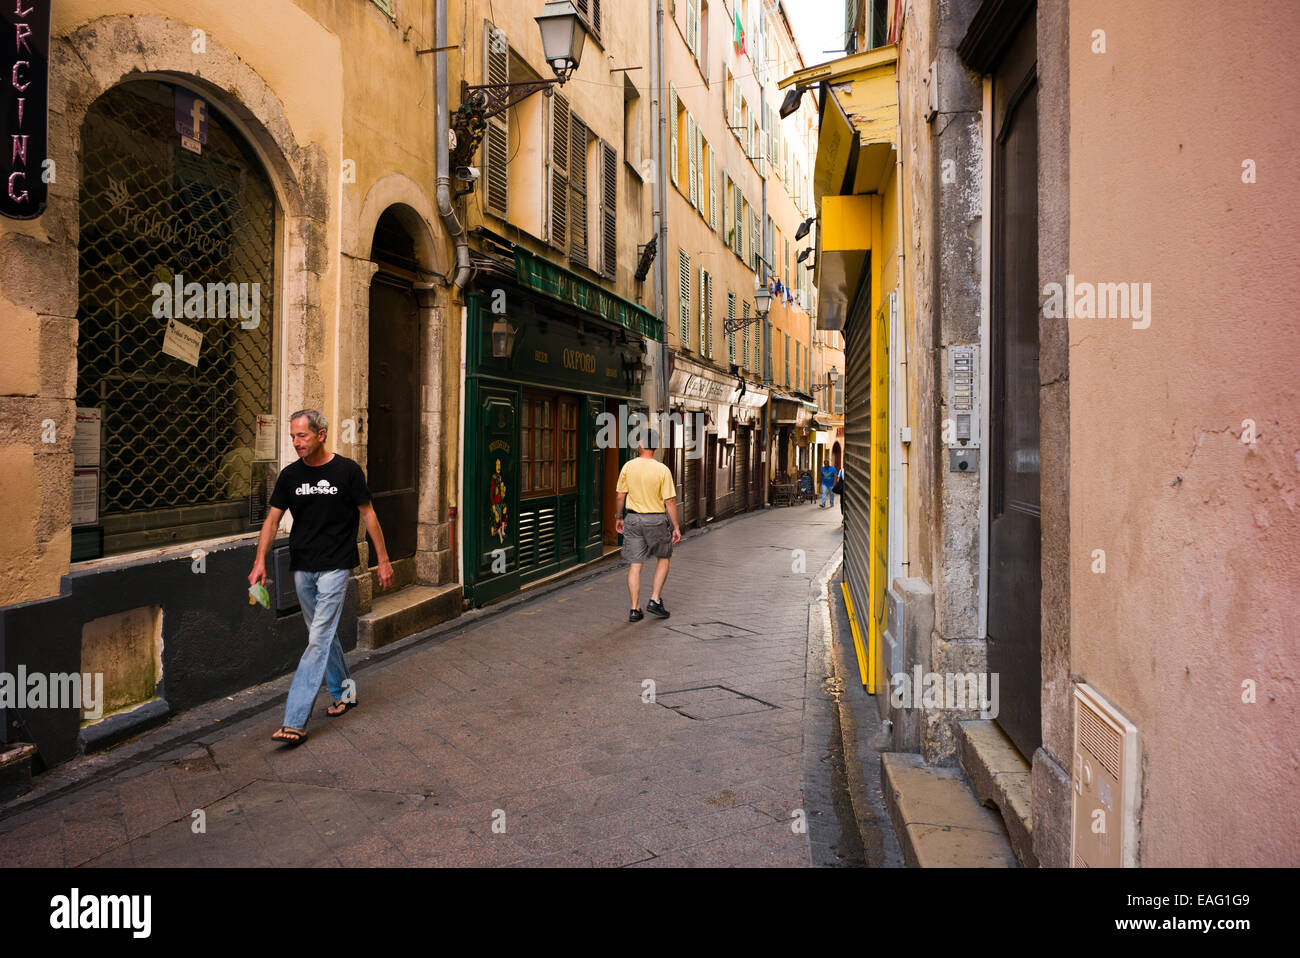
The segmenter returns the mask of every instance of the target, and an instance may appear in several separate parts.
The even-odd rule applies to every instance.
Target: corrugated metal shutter
[[[738,487],[739,508],[746,511],[753,503],[750,486],[750,427],[740,427],[737,432],[735,458],[739,470]]]
[[[844,489],[842,501],[844,556],[844,572],[862,629],[869,628],[868,613],[870,607],[870,530],[869,477],[871,426],[870,325],[870,256],[862,267],[864,280],[859,286],[852,310],[845,327],[846,392],[844,410]]]

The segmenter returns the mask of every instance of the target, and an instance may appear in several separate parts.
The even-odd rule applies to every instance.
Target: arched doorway
[[[109,88],[89,107],[81,126],[79,191],[77,393],[78,413],[100,422],[98,447],[79,454],[74,480],[73,557],[78,559],[244,532],[262,520],[267,476],[274,477],[277,446],[273,352],[277,203],[272,185],[252,147],[218,106],[173,83],[143,78]],[[174,124],[179,111],[202,118],[201,134],[184,146]]]
[[[413,286],[418,279],[415,241],[391,206],[381,215],[375,229],[370,258],[378,267],[369,288],[369,423],[367,431],[367,478],[390,558],[394,562],[414,556],[417,544],[419,515],[419,440],[420,362],[419,309]],[[372,548],[368,565],[375,567],[379,559]]]
[[[840,443],[837,441],[833,443],[831,454],[831,463],[837,470],[841,468],[841,448]]]

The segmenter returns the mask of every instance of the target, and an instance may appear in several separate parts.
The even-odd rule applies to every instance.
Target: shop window
[[[529,390],[525,392],[521,412],[521,433],[520,494],[524,498],[575,492],[578,484],[578,454],[579,400],[575,397],[552,393],[543,393]]]
[[[100,421],[98,449],[79,454],[74,479],[74,525],[93,535],[92,547],[73,546],[80,558],[245,532],[262,521],[269,482],[274,479],[282,422],[277,422],[273,370],[276,206],[272,187],[251,147],[213,104],[164,82],[136,80],[111,89],[89,107],[81,131],[78,269],[77,407],[93,408]],[[203,116],[207,138],[197,153],[183,147],[174,125],[178,105]],[[74,529],[74,541],[89,541]]]
[[[562,397],[559,401],[560,422],[559,465],[559,492],[564,493],[576,491],[578,480],[578,404],[576,400],[568,397]]]
[[[525,392],[521,420],[521,496],[537,496],[555,493],[555,399],[553,395],[541,395]]]

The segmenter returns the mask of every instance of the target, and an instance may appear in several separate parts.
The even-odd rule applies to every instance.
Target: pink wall
[[[1300,666],[1300,316],[1300,135],[1300,5],[1269,2],[1149,4],[1097,0],[1070,6],[1070,263],[1076,282],[1151,283],[1150,328],[1136,330],[1126,319],[1070,319],[1071,668],[1129,716],[1141,730],[1144,779],[1140,861],[1144,866],[1300,864],[1300,727],[1296,676]],[[1106,573],[1092,574],[1093,549],[1106,550]],[[1256,161],[1257,183],[1242,183],[1242,161]],[[1244,419],[1254,419],[1257,443],[1241,442]],[[1106,53],[1092,53],[1093,30],[1105,30]],[[1243,704],[1243,681],[1256,682],[1256,704]]]

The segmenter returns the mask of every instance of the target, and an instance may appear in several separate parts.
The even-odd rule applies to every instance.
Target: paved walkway
[[[140,757],[125,763],[112,752],[82,760],[107,770],[99,780],[30,804],[49,784],[0,811],[0,858],[10,865],[77,866],[575,865],[580,866],[810,865],[814,857],[808,833],[791,827],[806,800],[801,779],[810,583],[840,545],[839,511],[805,505],[750,514],[690,537],[677,548],[664,597],[672,618],[628,623],[623,564],[497,614],[457,620],[456,627],[390,655],[353,654],[360,706],[338,719],[324,717],[322,693],[302,747],[281,750],[268,737],[282,722],[283,694],[254,714],[233,718],[239,703],[209,706],[211,726],[180,747],[158,754],[157,743],[174,741],[183,718],[130,745]]]

